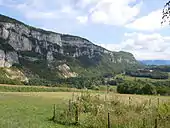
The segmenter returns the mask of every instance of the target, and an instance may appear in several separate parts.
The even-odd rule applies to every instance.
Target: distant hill
[[[170,65],[170,60],[140,60],[141,63],[148,65]]]

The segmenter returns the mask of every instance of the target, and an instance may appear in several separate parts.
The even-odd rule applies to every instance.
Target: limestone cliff
[[[101,47],[94,44],[88,40],[80,37],[69,35],[51,32],[29,26],[21,22],[11,18],[1,15],[0,16],[0,67],[10,67],[13,65],[20,64],[18,65],[31,69],[29,70],[35,69],[32,71],[36,74],[43,71],[47,68],[53,72],[54,78],[58,76],[63,77],[61,70],[63,67],[63,64],[68,66],[64,66],[71,69],[68,70],[74,74],[82,74],[89,71],[89,69],[96,68],[98,67],[97,71],[101,68],[106,68],[100,71],[106,71],[117,69],[117,66],[119,66],[119,70],[123,70],[130,65],[139,65],[135,59],[132,54],[124,52],[113,52]],[[39,71],[33,71],[38,69],[39,67]],[[95,75],[95,69],[94,72]]]

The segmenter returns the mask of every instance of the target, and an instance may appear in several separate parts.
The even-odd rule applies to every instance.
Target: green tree
[[[154,87],[151,83],[147,83],[147,84],[143,86],[142,90],[143,94],[152,94],[150,95],[155,94],[156,94],[156,90],[155,85]]]

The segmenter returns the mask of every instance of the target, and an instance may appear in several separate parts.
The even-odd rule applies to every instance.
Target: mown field
[[[53,107],[55,103],[56,105],[56,113],[64,108],[68,106],[68,102],[73,96],[73,92],[0,92],[0,128],[78,128],[82,126],[78,125],[79,126],[71,125],[62,125],[56,122],[50,121],[53,115]],[[163,103],[167,103],[170,102],[170,97],[162,96],[151,96],[129,95],[122,95],[114,93],[110,93],[106,96],[107,95],[100,93],[100,97],[104,99],[116,99],[120,101],[120,102],[128,105],[129,103],[129,96],[132,104],[137,104],[141,105],[142,104],[146,101],[150,100],[152,105],[157,105],[158,99],[159,97],[159,104]],[[82,94],[79,92],[74,92],[74,96],[77,96]],[[107,125],[107,119],[102,122]],[[95,96],[95,93],[91,94]],[[124,110],[126,108],[123,108],[123,112]]]

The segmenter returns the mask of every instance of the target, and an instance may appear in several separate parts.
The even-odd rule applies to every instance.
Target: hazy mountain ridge
[[[170,60],[140,60],[141,63],[148,65],[170,65]]]

